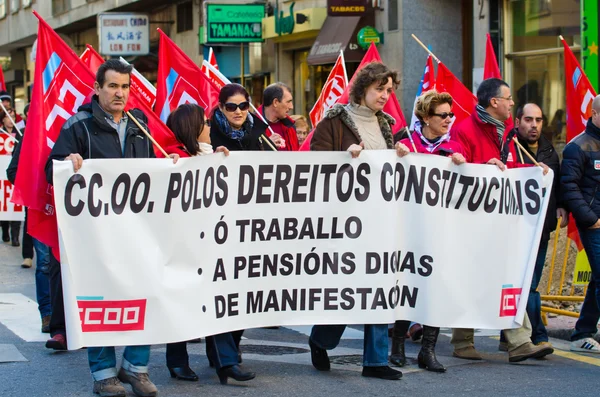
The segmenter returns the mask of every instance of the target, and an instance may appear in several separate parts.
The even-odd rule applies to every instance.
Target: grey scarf
[[[505,124],[502,122],[492,117],[480,104],[476,106],[477,113],[480,119],[484,122],[496,126],[500,146],[502,146],[503,141],[503,137],[505,129]]]

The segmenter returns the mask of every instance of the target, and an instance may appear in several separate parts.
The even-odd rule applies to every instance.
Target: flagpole
[[[13,124],[14,128],[16,129],[19,134],[19,135],[23,136],[22,132],[21,132],[16,123],[12,118],[9,113],[6,109],[2,102],[3,101],[0,101],[0,105],[5,113],[6,115]]]
[[[441,61],[433,54],[431,50],[426,46],[413,34],[411,34],[411,35],[415,41],[419,44],[435,59],[437,63],[441,63]]]
[[[526,155],[536,166],[540,166],[541,167],[540,165],[533,157],[521,144],[516,137],[513,137],[513,140],[515,143]]]
[[[18,140],[9,133],[3,129],[1,127],[0,129],[0,133],[6,134],[7,135],[11,138],[14,139],[18,144],[19,142],[19,140]]]
[[[405,129],[414,151],[414,153],[417,153],[416,144],[415,146],[414,140],[413,140],[409,130],[408,126],[405,126]]]
[[[158,143],[148,132],[138,121],[129,111],[126,111],[126,113],[132,120],[142,131],[151,141],[162,153],[167,159],[169,156],[165,150]]]

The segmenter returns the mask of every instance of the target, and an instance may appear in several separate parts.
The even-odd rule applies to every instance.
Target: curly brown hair
[[[453,102],[451,95],[445,92],[440,93],[433,89],[424,93],[416,99],[417,101],[415,106],[414,113],[421,123],[424,124],[424,118],[430,116],[431,116],[435,113],[435,109],[440,105],[446,103],[452,106]]]
[[[400,82],[398,76],[398,72],[390,69],[387,66],[380,62],[373,62],[368,64],[358,71],[349,92],[351,101],[359,105],[366,95],[367,88],[378,81],[380,86],[383,86],[388,83],[389,78],[392,78],[393,88],[396,89]]]

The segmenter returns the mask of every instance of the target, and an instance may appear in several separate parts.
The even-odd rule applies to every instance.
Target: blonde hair
[[[301,115],[291,115],[290,118],[295,121],[295,125],[298,127],[299,126],[306,126],[307,131],[310,131],[310,126],[305,116]]]
[[[417,100],[414,111],[415,115],[423,125],[424,121],[424,118],[430,116],[434,114],[435,110],[439,105],[447,103],[452,107],[453,101],[452,96],[445,92],[441,93],[437,92],[434,88],[424,93],[416,99]]]

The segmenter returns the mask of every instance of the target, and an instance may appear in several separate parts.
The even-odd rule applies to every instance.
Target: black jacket
[[[84,159],[133,158],[154,158],[155,156],[151,142],[132,120],[128,119],[126,127],[125,148],[125,153],[123,154],[117,131],[106,120],[106,114],[99,105],[97,96],[94,96],[91,102],[80,107],[77,113],[67,120],[64,125],[47,161],[45,169],[48,182],[52,183],[53,168],[52,160],[62,160],[72,153],[78,153]],[[141,110],[133,108],[130,112],[148,132],[147,118]]]
[[[527,141],[521,138],[515,130],[519,141],[524,148],[535,158],[537,162],[542,162],[552,169],[554,176],[550,199],[546,215],[542,236],[542,240],[549,239],[550,233],[556,229],[557,224],[556,211],[557,207],[562,207],[559,194],[560,174],[560,160],[558,154],[550,141],[541,134],[538,143],[538,149],[536,154],[530,151],[528,145]],[[523,158],[523,162],[527,164],[534,164],[524,153]],[[521,162],[518,149],[516,149],[518,160],[516,161]]]
[[[567,144],[563,152],[563,160],[561,174],[562,199],[568,209],[572,214],[578,227],[588,228],[596,223],[600,216],[600,128],[596,127],[589,119],[585,131],[574,138]]]
[[[267,139],[274,147],[274,144],[264,134],[268,127],[264,122],[257,117],[253,117],[254,122],[250,134],[246,134],[241,141],[235,140],[228,137],[220,128],[214,116],[211,120],[210,135],[212,147],[216,150],[218,146],[223,146],[232,151],[237,150],[255,151],[258,150],[270,150],[267,144],[263,144],[259,138],[263,135],[263,139]]]

